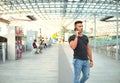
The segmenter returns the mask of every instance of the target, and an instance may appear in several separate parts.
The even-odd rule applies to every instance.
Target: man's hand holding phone
[[[76,31],[76,37],[80,36],[79,35],[79,31]]]

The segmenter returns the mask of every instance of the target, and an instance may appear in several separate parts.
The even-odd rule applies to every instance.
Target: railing
[[[96,52],[104,55],[110,56],[114,58],[115,58],[116,54],[116,40],[100,41],[93,42],[95,41],[94,40],[90,41],[90,43],[91,47],[95,49]],[[120,40],[119,38],[118,43],[119,46],[118,53],[120,56]]]

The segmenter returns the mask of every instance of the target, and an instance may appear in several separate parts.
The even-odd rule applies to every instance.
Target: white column
[[[116,60],[119,60],[118,49],[118,27],[119,29],[118,25],[119,27],[118,20],[119,20],[118,17],[118,3],[117,1],[116,8]]]
[[[85,27],[84,31],[86,32],[86,19],[85,22]]]
[[[8,47],[7,45],[8,51],[8,60],[15,60],[16,58],[16,52],[15,43],[16,45],[15,38],[15,27],[13,26],[9,26],[8,29],[8,33],[7,37],[8,41],[7,40]]]
[[[96,48],[96,15],[94,15],[94,52]]]

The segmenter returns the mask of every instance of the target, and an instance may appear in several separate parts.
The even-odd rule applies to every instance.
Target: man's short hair
[[[84,23],[81,21],[77,21],[73,24],[75,25],[79,23]]]

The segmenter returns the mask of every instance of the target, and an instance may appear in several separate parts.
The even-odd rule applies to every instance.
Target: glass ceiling
[[[38,18],[45,20],[43,19],[47,19],[49,20],[57,17],[57,19],[61,19],[61,17],[66,17],[64,18],[71,19],[71,18],[73,19],[89,16],[95,15],[98,16],[115,16],[116,14],[116,5],[118,2],[118,12],[120,12],[120,5],[119,0],[1,0],[0,3],[0,15],[5,14],[35,14],[38,16],[40,17]],[[51,15],[56,15],[56,17],[54,17]]]
[[[0,16],[8,15],[9,16],[20,15],[19,18],[23,17],[21,16],[34,15],[37,20],[42,20],[40,21],[44,24],[46,22],[52,24],[56,24],[56,28],[58,26],[67,26],[71,24],[74,20],[79,19],[86,20],[90,19],[94,17],[94,15],[98,18],[103,18],[107,16],[115,16],[120,14],[120,0],[0,0]]]

